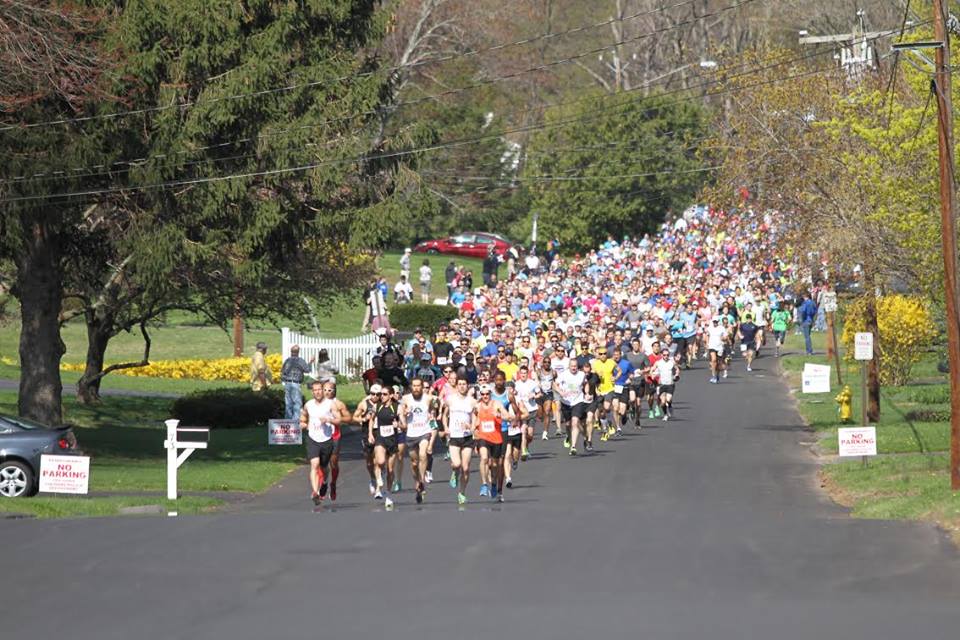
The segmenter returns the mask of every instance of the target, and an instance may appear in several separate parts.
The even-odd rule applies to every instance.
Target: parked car
[[[0,415],[0,498],[12,498],[32,495],[37,489],[42,454],[64,455],[79,454],[76,437],[70,427],[52,427],[23,418]]]
[[[413,248],[416,252],[436,254],[451,254],[471,257],[484,258],[488,255],[488,251],[492,247],[497,255],[502,256],[515,244],[498,234],[483,232],[466,232],[451,237],[422,241]]]

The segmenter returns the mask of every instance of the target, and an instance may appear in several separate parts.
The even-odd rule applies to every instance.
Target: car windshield
[[[45,429],[51,428],[47,425],[24,418],[5,416],[0,416],[0,420],[8,423],[26,430]]]

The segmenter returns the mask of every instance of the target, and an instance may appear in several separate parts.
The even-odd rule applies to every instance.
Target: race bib
[[[391,424],[380,425],[380,432],[381,436],[386,437],[394,436],[395,430],[394,426],[391,422]]]
[[[484,420],[480,422],[481,431],[485,433],[493,433],[496,429],[496,425],[495,421]]]
[[[740,347],[740,351],[742,352],[746,352],[748,347],[747,348],[747,344],[741,344]]]
[[[614,392],[618,394],[623,392],[623,385],[614,385]]]

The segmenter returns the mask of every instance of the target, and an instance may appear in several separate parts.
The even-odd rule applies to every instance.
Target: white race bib
[[[389,437],[394,435],[395,429],[392,423],[384,425],[380,425],[380,433],[382,437]]]
[[[481,431],[485,433],[493,433],[496,429],[496,425],[495,421],[484,420],[480,422]]]

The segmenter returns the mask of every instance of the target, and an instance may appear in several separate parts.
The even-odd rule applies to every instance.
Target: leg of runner
[[[396,473],[394,477],[395,479],[391,486],[391,492],[400,492],[402,488],[402,478],[404,462],[404,457],[407,451],[407,447],[404,434],[402,432],[397,434],[398,440],[402,440],[398,444],[398,452],[395,458]]]
[[[385,447],[379,444],[375,444],[373,453],[375,469],[375,483],[376,489],[373,497],[377,500],[383,499],[384,485],[384,475],[386,471],[387,461],[387,453]]]
[[[490,475],[490,469],[491,465],[490,460],[489,450],[486,442],[482,442],[479,451],[479,459],[480,457],[479,467],[481,486],[479,492],[480,497],[484,497],[489,495]]]
[[[491,489],[491,497],[498,499],[501,503],[503,500],[502,496],[505,477],[505,465],[508,464],[505,457],[506,447],[505,441],[496,446],[495,450],[491,456],[491,477],[493,483]]]
[[[588,410],[585,419],[585,434],[584,449],[589,452],[593,450],[592,443],[592,436],[594,428],[594,423],[597,418],[597,414],[602,410],[600,405],[592,411]]]
[[[386,459],[387,473],[387,481],[384,490],[385,507],[389,509],[393,507],[393,501],[387,491],[387,487],[395,486],[396,477],[397,449],[395,449],[391,452],[387,452],[388,454]]]
[[[570,420],[569,437],[568,437],[570,446],[569,455],[574,456],[577,454],[577,442],[580,432],[580,419],[577,413],[579,406],[573,406]]]
[[[450,487],[456,489],[459,483],[460,470],[462,463],[462,447],[455,445],[451,442],[448,450],[450,458],[451,470]]]
[[[423,495],[426,490],[426,463],[430,441],[430,437],[418,439],[415,445],[408,447],[411,463],[411,469],[414,481],[414,486],[416,493],[416,501],[419,505],[423,500]]]
[[[472,453],[472,446],[467,446],[462,448],[460,455],[461,462],[460,469],[460,475],[458,483],[459,490],[458,503],[463,504],[467,502],[466,493],[470,475],[470,464]]]
[[[710,382],[713,383],[718,383],[718,358],[717,353],[714,349],[709,351],[710,365],[709,363],[711,375]]]
[[[364,442],[363,447],[366,465],[368,471],[369,481],[369,491],[371,496],[375,495],[376,487],[376,476],[375,474],[376,468],[374,459],[375,457],[374,447]]]
[[[424,475],[426,484],[432,483],[433,479],[432,470],[434,455],[433,456],[434,446],[438,436],[438,432],[435,428],[430,435],[426,451],[425,473]]]
[[[310,458],[310,481],[312,492],[311,497],[315,505],[319,505],[321,503],[322,497],[319,492],[319,488],[323,482],[324,474],[323,469],[320,464],[320,457],[316,457]]]
[[[542,440],[549,440],[549,431],[551,419],[553,415],[553,402],[550,398],[545,398],[540,407],[539,411],[542,429]]]
[[[339,473],[339,457],[341,444],[339,439],[334,441],[333,452],[330,459],[330,497],[332,501],[336,501],[337,497],[337,484]]]

